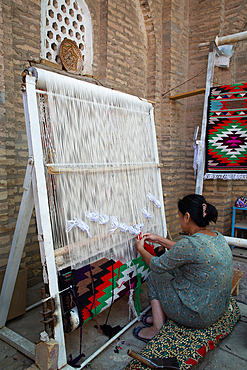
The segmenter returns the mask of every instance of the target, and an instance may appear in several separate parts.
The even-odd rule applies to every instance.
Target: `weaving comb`
[[[164,369],[179,370],[179,365],[176,357],[164,358],[155,358],[149,359],[141,355],[130,349],[129,349],[127,353],[129,356],[140,361],[140,362],[144,364],[152,369]]]

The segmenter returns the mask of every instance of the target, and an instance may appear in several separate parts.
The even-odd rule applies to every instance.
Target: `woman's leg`
[[[161,328],[165,322],[166,321],[166,317],[163,311],[159,300],[155,299],[154,298],[151,302],[152,311],[153,319],[153,326],[148,328],[144,328],[138,333],[139,337],[147,339],[151,339],[154,336],[158,334]]]

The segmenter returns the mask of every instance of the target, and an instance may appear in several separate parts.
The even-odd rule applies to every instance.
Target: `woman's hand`
[[[141,234],[137,236],[135,244],[136,244],[136,248],[139,253],[141,253],[142,250],[144,250],[144,246],[145,238],[141,235],[143,234]]]
[[[150,241],[148,242],[159,243],[158,238],[159,238],[158,235],[151,233],[145,233],[144,235],[143,233],[143,238],[145,238],[145,240]]]
[[[175,242],[170,240],[152,233],[147,233],[143,234],[144,241],[145,240],[146,240],[150,242],[159,244],[162,248],[172,249],[171,248],[177,243]]]
[[[144,243],[146,239],[146,237],[141,234],[136,238],[136,248],[137,250],[141,255],[148,266],[150,267],[150,261],[153,256],[147,251],[144,248]]]

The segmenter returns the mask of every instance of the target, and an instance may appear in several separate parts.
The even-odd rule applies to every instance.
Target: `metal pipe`
[[[236,254],[233,253],[233,255],[232,253],[233,257],[239,258],[242,259],[240,258],[244,259],[247,259],[247,256],[240,255]]]
[[[83,362],[80,366],[78,370],[82,369],[83,368],[92,360],[96,357],[115,340],[127,330],[137,321],[139,317],[133,320],[128,324],[120,331],[113,337],[109,340],[101,347]],[[145,309],[141,314],[141,316],[145,314],[151,307],[151,305]]]
[[[210,42],[207,42],[199,44],[199,47],[208,47],[210,44]]]
[[[247,239],[240,238],[236,238],[232,237],[224,236],[227,242],[230,246],[232,245],[238,247],[242,247],[247,248]]]
[[[30,306],[26,308],[26,312],[28,312],[30,310],[39,306],[44,302],[42,301],[40,301],[32,305],[30,305]]]
[[[245,32],[242,32],[230,35],[220,37],[216,36],[215,41],[216,45],[218,46],[228,44],[233,44],[231,43],[242,41],[247,39],[247,31],[243,31]],[[205,47],[210,45],[210,42],[207,42],[199,44],[199,47]]]
[[[242,32],[230,35],[219,37],[217,36],[215,40],[216,45],[219,46],[221,45],[232,44],[232,43],[242,41],[247,39],[247,31],[243,31],[245,32]]]

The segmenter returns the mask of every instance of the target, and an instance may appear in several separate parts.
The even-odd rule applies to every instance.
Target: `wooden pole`
[[[189,97],[192,96],[200,94],[204,94],[206,89],[205,88],[201,88],[203,89],[200,89],[184,93],[171,96],[170,97],[171,100],[176,100]]]
[[[136,165],[131,166],[109,167],[84,168],[79,166],[72,167],[64,165],[54,166],[50,165],[46,167],[48,167],[48,173],[53,175],[57,175],[62,173],[77,174],[81,173],[88,174],[92,174],[102,172],[114,172],[126,170],[126,171],[137,170],[141,170],[147,168],[155,167],[159,168],[162,167],[162,164],[156,163],[150,163],[146,164]]]
[[[207,117],[208,103],[208,99],[213,82],[214,69],[215,59],[215,45],[214,41],[210,43],[210,44],[208,60],[207,73],[206,82],[206,86],[204,102],[204,106],[202,123],[201,132],[201,140],[204,144],[204,148],[203,153],[201,156],[200,161],[198,165],[197,176],[196,185],[196,189],[195,193],[198,194],[202,195],[203,183],[204,172],[205,166],[205,141],[206,135]]]

